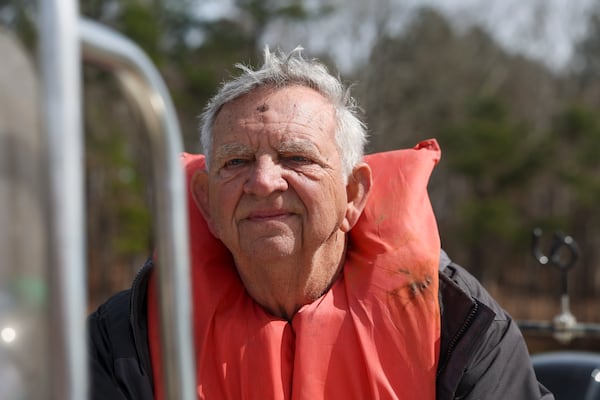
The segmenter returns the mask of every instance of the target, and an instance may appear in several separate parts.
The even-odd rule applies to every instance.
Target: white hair
[[[317,91],[330,101],[335,110],[336,126],[335,138],[342,161],[343,171],[346,177],[350,176],[353,169],[362,159],[367,138],[366,125],[358,118],[359,109],[354,98],[350,94],[350,90],[340,80],[329,73],[325,65],[316,60],[308,60],[303,57],[301,47],[296,48],[288,54],[279,51],[272,53],[267,45],[264,50],[264,63],[260,69],[254,70],[242,64],[235,64],[242,71],[241,75],[223,84],[215,96],[210,100],[201,116],[201,143],[206,159],[207,169],[210,163],[213,134],[213,126],[220,109],[226,104],[246,94],[259,87],[269,85],[280,87],[299,85],[309,87]]]

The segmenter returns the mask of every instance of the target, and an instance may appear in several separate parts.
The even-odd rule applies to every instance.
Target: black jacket
[[[550,400],[554,397],[536,381],[524,340],[514,321],[491,297],[475,278],[461,267],[455,264],[442,252],[440,267],[440,303],[442,314],[442,330],[437,381],[437,399],[500,399],[523,400],[539,399]],[[147,335],[146,306],[147,284],[152,266],[150,261],[139,272],[131,288],[112,297],[89,317],[91,378],[91,398],[95,400],[152,399],[152,377]]]

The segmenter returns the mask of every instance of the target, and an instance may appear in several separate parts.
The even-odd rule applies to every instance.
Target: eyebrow
[[[318,147],[310,140],[291,139],[280,143],[277,149],[278,153],[282,154],[297,153],[304,154],[309,156],[316,160],[321,160],[322,156]],[[222,160],[231,158],[232,157],[244,157],[253,155],[254,151],[250,146],[240,143],[226,143],[214,149],[214,155],[213,160],[218,163]]]
[[[214,150],[214,159],[219,160],[224,158],[228,158],[232,156],[235,156],[251,154],[253,152],[249,146],[239,143],[227,143],[220,146]]]
[[[277,150],[281,153],[309,153],[316,156],[320,155],[320,152],[317,146],[312,142],[308,140],[291,140],[282,142]]]

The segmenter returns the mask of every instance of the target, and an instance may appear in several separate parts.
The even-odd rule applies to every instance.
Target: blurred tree
[[[371,144],[373,151],[410,146],[423,138],[438,137],[444,157],[432,176],[430,191],[445,248],[491,287],[498,285],[501,278],[520,276],[511,265],[522,266],[527,259],[531,219],[529,194],[535,191],[538,175],[548,160],[547,130],[552,122],[552,115],[560,106],[560,82],[544,67],[538,63],[505,52],[483,31],[475,27],[458,34],[437,11],[424,8],[405,32],[395,37],[383,35],[373,49],[370,63],[360,75],[359,93],[364,104],[372,137]]]
[[[555,115],[550,133],[554,147],[554,157],[561,162],[554,163],[551,169],[557,178],[556,187],[553,191],[554,205],[551,215],[557,219],[565,221],[564,225],[579,243],[582,253],[572,284],[574,290],[583,296],[594,297],[600,288],[600,216],[597,205],[600,194],[600,164],[597,159],[600,152],[600,119],[596,112],[600,103],[600,5],[596,5],[594,11],[588,16],[587,33],[576,45],[570,74],[565,74],[565,100],[562,110]],[[587,318],[596,318],[595,312],[588,312]]]
[[[132,277],[143,262],[152,252],[152,227],[150,209],[152,194],[149,165],[151,157],[135,113],[127,104],[115,79],[102,72],[86,66],[84,70],[85,79],[84,92],[85,105],[84,109],[86,157],[86,163],[87,232],[89,272],[89,299],[91,308],[116,291],[127,287]]]
[[[484,31],[474,26],[461,34],[456,33],[447,20],[435,10],[425,8],[421,11],[403,33],[393,37],[385,34],[379,38],[371,53],[370,63],[359,76],[359,93],[365,106],[372,138],[371,143],[373,151],[412,145],[418,140],[437,135],[442,128],[463,118],[472,98],[500,98],[511,107],[508,112],[529,123],[536,132],[542,132],[549,124],[549,117],[559,107],[556,94],[557,83],[551,73],[540,64],[506,52]]]
[[[551,169],[558,178],[554,196],[567,199],[560,208],[556,209],[554,214],[569,222],[565,229],[579,241],[582,252],[581,260],[577,275],[580,279],[574,280],[573,289],[585,296],[593,296],[600,284],[600,269],[596,267],[600,258],[600,216],[597,203],[600,198],[600,163],[598,159],[600,152],[600,118],[594,110],[588,106],[577,104],[572,104],[567,106],[564,112],[558,115],[552,133],[554,139],[554,158],[561,161],[553,164]]]
[[[546,160],[545,147],[530,135],[531,130],[526,124],[513,121],[505,106],[497,98],[483,98],[472,101],[464,122],[441,131],[440,142],[446,153],[446,158],[451,180],[460,180],[463,190],[452,219],[447,220],[448,226],[443,231],[457,233],[469,250],[468,265],[481,266],[477,272],[486,282],[498,282],[505,266],[515,261],[512,255],[525,252],[524,238],[528,238],[531,222],[519,195],[532,183]]]
[[[592,83],[598,80],[600,76],[600,5],[597,12],[590,15],[588,26],[588,33],[580,42],[575,45],[575,54],[573,62],[573,68],[578,79],[582,87],[587,87]]]
[[[460,68],[455,68],[456,58],[460,56],[454,51],[455,37],[451,28],[442,16],[432,10],[424,10],[417,18],[403,36],[397,37],[382,36],[372,50],[370,63],[361,74],[358,92],[364,106],[371,135],[371,148],[375,151],[410,146],[417,141],[435,134],[436,128],[453,119],[454,115],[459,112],[457,101],[464,97],[463,89],[454,84],[454,79],[461,74]]]

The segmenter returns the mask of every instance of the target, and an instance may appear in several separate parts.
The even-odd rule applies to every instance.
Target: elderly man
[[[242,74],[223,86],[204,111],[201,138],[205,156],[185,155],[190,201],[194,335],[199,398],[214,399],[454,399],[549,399],[553,397],[536,381],[522,335],[506,313],[466,271],[450,261],[441,248],[426,189],[428,177],[440,154],[434,139],[410,149],[362,157],[367,134],[346,88],[320,63],[303,59],[299,48],[287,55],[266,51],[264,65],[257,71],[241,66]],[[164,399],[161,377],[160,338],[152,261],[141,270],[131,289],[112,298],[90,316],[92,380],[93,399]]]

